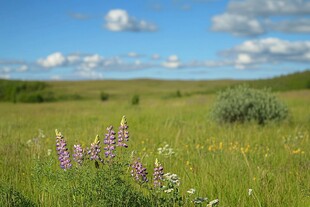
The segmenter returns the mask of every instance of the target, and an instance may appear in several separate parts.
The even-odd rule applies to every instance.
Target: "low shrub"
[[[102,101],[107,101],[109,98],[109,94],[105,92],[101,92],[100,95],[101,102]]]
[[[136,94],[132,96],[131,103],[133,105],[139,105],[140,99],[139,95]]]
[[[230,123],[237,122],[255,121],[259,124],[265,124],[270,121],[280,121],[285,119],[288,114],[288,110],[286,106],[282,103],[273,95],[266,89],[262,90],[250,88],[244,85],[233,88],[229,88],[219,93],[217,100],[213,108],[211,113],[214,120],[221,122],[226,122]]]

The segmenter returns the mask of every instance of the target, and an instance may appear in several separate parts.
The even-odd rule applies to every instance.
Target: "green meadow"
[[[206,197],[210,200],[219,199],[219,206],[234,206],[306,207],[310,206],[310,109],[309,70],[297,78],[282,77],[272,80],[244,81],[223,80],[219,81],[168,81],[152,80],[47,82],[48,90],[59,96],[79,96],[78,100],[72,99],[42,103],[22,103],[0,102],[0,206],[87,206],[81,202],[77,205],[76,198],[82,200],[87,198],[77,198],[59,194],[50,189],[57,189],[57,184],[49,181],[47,170],[60,174],[71,173],[61,169],[58,162],[55,144],[55,129],[61,131],[68,144],[68,149],[72,154],[74,144],[79,143],[83,146],[90,146],[97,133],[102,141],[107,127],[113,125],[117,132],[122,116],[126,115],[129,127],[130,138],[126,155],[135,154],[148,170],[150,183],[156,158],[163,165],[165,173],[176,173],[180,179],[180,195],[185,198],[189,189],[195,188],[195,196]],[[210,120],[210,111],[215,101],[217,92],[230,86],[246,82],[255,88],[271,87],[274,94],[289,107],[289,118],[281,123],[270,123],[264,126],[260,126],[254,123],[234,124],[220,124]],[[130,182],[139,193],[148,196],[148,192],[139,188],[138,184]],[[133,95],[139,95],[139,104],[131,105]],[[100,101],[100,92],[109,94],[108,100]],[[188,202],[187,206],[194,206],[194,203]],[[91,206],[97,206],[94,200]],[[50,161],[49,165],[41,164]],[[112,206],[120,206],[116,202]],[[123,178],[130,179],[130,175]]]

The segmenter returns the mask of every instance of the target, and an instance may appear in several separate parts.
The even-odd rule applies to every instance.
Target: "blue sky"
[[[310,1],[306,0],[145,0],[125,1],[115,0],[111,1],[103,0],[55,0],[51,1],[33,0],[0,0],[0,78],[9,79],[36,80],[73,80],[96,79],[126,79],[141,78],[198,80],[209,79],[254,79],[271,77],[309,69],[310,57]]]

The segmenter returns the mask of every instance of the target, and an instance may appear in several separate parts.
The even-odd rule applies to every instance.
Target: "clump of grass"
[[[13,187],[8,187],[4,185],[1,184],[0,187],[0,206],[19,206],[28,207],[32,207],[36,206],[34,202],[33,202],[28,198],[20,192],[15,189],[11,188]]]

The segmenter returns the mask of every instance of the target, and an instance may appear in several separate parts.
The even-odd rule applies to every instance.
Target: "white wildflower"
[[[32,140],[30,139],[25,143],[29,146],[32,144]]]
[[[253,189],[248,189],[248,195],[251,196],[253,191]]]
[[[208,207],[212,207],[218,204],[219,204],[219,199],[215,199],[215,200],[210,201],[208,205],[206,206]]]
[[[164,175],[164,179],[173,184],[177,186],[181,185],[180,184],[180,178],[175,174],[167,173],[165,174]]]
[[[197,191],[193,188],[192,188],[188,190],[187,193],[192,194],[193,194]]]
[[[204,202],[208,201],[208,198],[206,197],[199,197],[195,198],[192,202],[195,204],[202,204]]]
[[[52,152],[52,149],[48,149],[47,151],[47,155],[50,156]]]
[[[169,147],[168,143],[167,145],[166,143],[164,147],[160,147],[157,149],[158,153],[158,154],[163,155],[169,157],[175,154],[174,150],[172,149],[174,148]]]
[[[164,190],[165,193],[169,193],[173,191],[175,189],[172,188],[168,188],[170,189]]]

